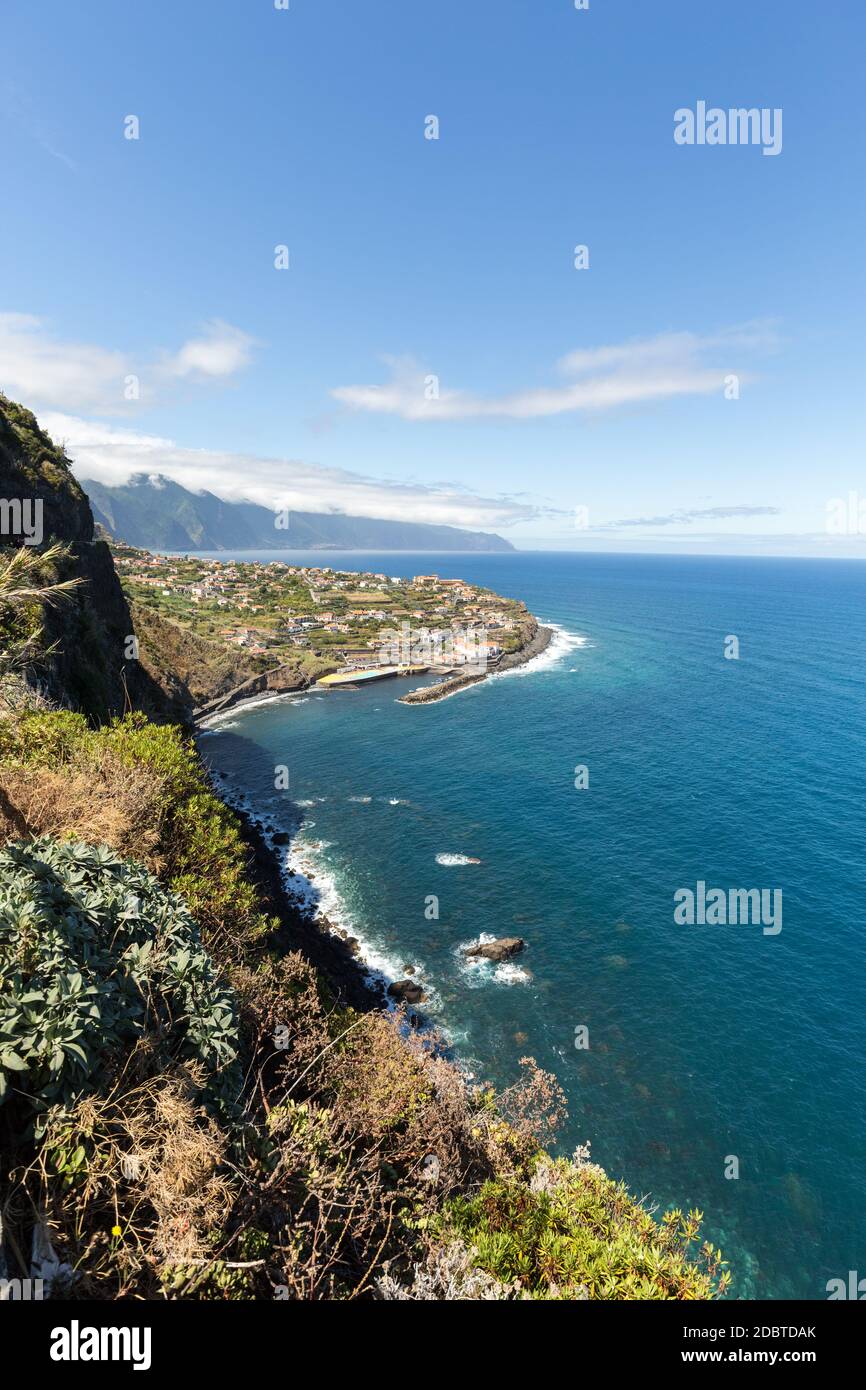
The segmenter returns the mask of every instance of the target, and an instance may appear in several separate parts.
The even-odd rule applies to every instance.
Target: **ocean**
[[[475,1077],[508,1086],[527,1054],[556,1075],[570,1102],[561,1151],[590,1140],[593,1159],[657,1207],[700,1208],[706,1237],[722,1247],[734,1274],[731,1297],[823,1299],[828,1279],[866,1274],[866,1217],[862,1201],[866,1091],[864,924],[866,913],[866,566],[857,562],[545,553],[413,555],[240,553],[222,558],[291,560],[348,569],[460,576],[522,599],[557,635],[542,658],[437,703],[405,707],[395,699],[420,681],[385,681],[357,691],[311,692],[230,711],[204,733],[201,750],[228,788],[293,835],[288,860],[309,871],[328,916],[352,927],[374,966],[399,979],[410,965],[429,996],[426,1007]],[[676,922],[675,893],[763,888],[781,909],[773,921]],[[528,948],[506,966],[466,961],[460,949],[484,935],[520,935]],[[289,791],[273,789],[278,764],[289,768]]]

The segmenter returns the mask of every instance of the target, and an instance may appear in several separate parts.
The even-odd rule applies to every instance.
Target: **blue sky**
[[[863,66],[866,8],[852,0],[734,0],[713,7],[688,0],[591,0],[586,12],[569,0],[291,0],[288,12],[265,0],[153,0],[143,5],[5,0],[0,101],[5,195],[0,231],[0,389],[29,404],[68,445],[80,475],[119,481],[132,471],[165,472],[187,485],[315,511],[327,508],[496,529],[522,547],[866,555],[866,475],[863,446]],[[759,145],[680,146],[673,139],[675,111],[707,106],[782,109],[782,152],[768,157]],[[845,522],[828,533],[828,503],[854,493]],[[290,269],[274,269],[275,246],[288,245]],[[123,138],[126,116],[138,116],[140,139]],[[574,269],[576,245],[589,247],[589,269]],[[439,140],[425,140],[425,119],[438,117]]]

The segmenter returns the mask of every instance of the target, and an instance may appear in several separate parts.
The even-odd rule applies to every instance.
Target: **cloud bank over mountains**
[[[182,447],[173,440],[53,412],[41,414],[41,423],[56,440],[65,444],[79,478],[92,478],[109,485],[121,484],[135,474],[166,475],[192,491],[205,489],[227,499],[251,500],[272,510],[287,509],[314,512],[344,512],[349,515],[391,520],[424,522],[489,530],[536,518],[539,509],[528,502],[501,497],[479,497],[452,484],[399,483],[381,480],[340,468],[315,465],[304,461]]]

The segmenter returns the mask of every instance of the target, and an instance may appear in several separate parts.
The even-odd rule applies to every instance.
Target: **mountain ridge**
[[[251,501],[227,501],[208,491],[193,492],[163,475],[138,473],[123,485],[110,486],[91,479],[81,479],[81,486],[88,496],[95,519],[115,539],[145,549],[192,550],[272,549],[507,552],[515,550],[511,543],[497,534],[442,525],[351,516],[346,514],[289,511],[287,529],[277,529],[273,511]]]

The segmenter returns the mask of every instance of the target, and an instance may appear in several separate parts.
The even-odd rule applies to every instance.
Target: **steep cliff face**
[[[166,712],[165,698],[159,686],[130,654],[134,626],[107,544],[94,538],[94,521],[88,499],[74,477],[65,454],[41,428],[31,411],[0,394],[0,503],[4,503],[0,547],[17,547],[22,543],[21,518],[41,549],[57,539],[68,545],[71,553],[63,565],[62,578],[77,576],[84,581],[67,604],[45,615],[46,642],[57,645],[37,673],[49,696],[99,722],[133,705],[159,717]]]

